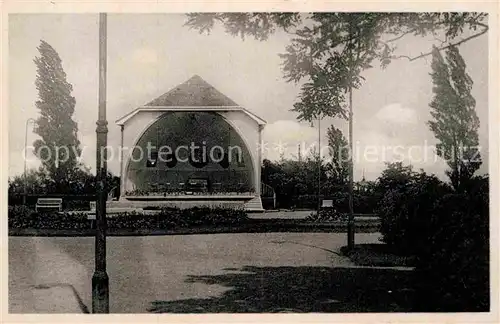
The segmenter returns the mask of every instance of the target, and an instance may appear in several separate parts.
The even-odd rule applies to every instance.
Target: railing
[[[275,193],[274,189],[270,186],[266,184],[261,182],[261,196],[266,197],[274,197]]]
[[[263,204],[264,204],[271,207],[272,209],[276,208],[276,197],[275,190],[270,186],[262,182],[261,183],[261,197]]]

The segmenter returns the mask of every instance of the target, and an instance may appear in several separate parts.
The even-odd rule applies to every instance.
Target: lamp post
[[[349,106],[349,202],[348,227],[347,240],[348,250],[353,250],[355,243],[355,221],[354,217],[353,196],[354,192],[353,187],[354,160],[353,127],[353,94],[351,80],[348,86]],[[356,22],[351,20],[349,23],[349,34],[351,37],[354,33],[356,26]],[[352,78],[353,62],[352,60],[349,63],[349,77]],[[352,45],[349,48],[349,56],[352,59]],[[359,59],[359,50],[358,52],[357,59]],[[359,40],[357,45],[359,47]]]
[[[347,240],[349,250],[353,250],[355,243],[355,223],[353,207],[353,196],[354,192],[353,187],[353,169],[354,165],[353,158],[354,151],[353,140],[353,121],[352,98],[352,86],[349,86],[349,150],[350,154],[349,159],[349,200],[348,231],[348,236]]]
[[[98,118],[96,132],[97,143],[96,162],[96,173],[98,184],[98,196],[96,206],[96,225],[95,248],[95,270],[92,279],[92,307],[93,313],[109,313],[109,279],[106,270],[106,192],[107,156],[106,151],[108,130],[106,116],[106,63],[107,55],[106,51],[107,17],[105,13],[99,13],[99,95]]]
[[[24,157],[23,155],[24,160],[23,187],[24,191],[23,200],[23,205],[26,205],[27,187],[27,162],[26,155],[27,145],[28,131],[28,127],[29,123],[33,123],[33,125],[36,121],[32,118],[28,118],[26,121],[25,130],[25,134],[24,153]]]
[[[318,155],[318,202],[318,217],[321,209],[321,200],[320,196],[321,192],[321,167],[322,163],[321,156],[321,117],[322,116],[318,115]]]

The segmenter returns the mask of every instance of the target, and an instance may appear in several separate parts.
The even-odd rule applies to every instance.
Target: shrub
[[[81,229],[89,227],[89,222],[86,214],[82,213],[76,214],[72,214],[52,212],[36,212],[24,206],[9,206],[8,215],[8,220],[9,228],[25,228],[48,229]]]
[[[318,205],[318,195],[296,195],[292,196],[277,196],[278,202],[280,207],[285,208],[290,208],[313,209],[317,209]]]
[[[77,211],[83,211],[90,210],[90,201],[88,200],[67,200],[63,199],[63,208],[64,210]]]
[[[342,213],[334,209],[330,208],[326,209],[324,209],[320,210],[319,214],[316,212],[312,212],[306,219],[307,221],[316,222],[340,221],[347,221],[348,217],[348,214],[344,213]]]
[[[425,238],[430,229],[431,223],[431,218],[436,201],[449,192],[449,188],[436,177],[422,173],[413,176],[407,184],[399,184],[396,189],[388,190],[383,196],[376,211],[381,220],[381,225],[380,230],[383,242],[393,247],[398,253],[411,255],[415,253],[426,246]]]
[[[427,244],[417,254],[417,276],[421,291],[418,295],[426,297],[420,304],[421,308],[432,306],[434,311],[489,311],[489,204],[488,191],[479,189],[473,194],[449,194],[440,199],[433,213],[431,226],[426,236]]]
[[[376,191],[371,191],[369,192],[359,193],[355,193],[354,198],[354,212],[362,214],[372,214],[376,211],[378,203],[381,198]]]
[[[126,212],[107,218],[107,227],[110,229],[123,229],[130,228],[141,229],[145,229],[149,228],[152,229],[157,228],[156,218],[152,215],[146,215],[141,213],[135,212]]]
[[[15,205],[13,206],[8,206],[8,224],[9,228],[12,227],[23,227],[23,224],[28,223],[32,219],[32,215],[35,211],[26,206],[22,205]]]
[[[234,224],[239,223],[247,219],[246,211],[239,209],[209,208],[207,207],[196,207],[189,209],[185,209],[181,211],[181,218],[186,221],[188,225],[209,225]]]
[[[165,229],[179,227],[193,227],[207,225],[214,225],[235,224],[240,223],[248,218],[246,214],[243,210],[236,210],[219,208],[197,207],[187,209],[163,208],[157,213],[149,215],[135,212],[123,213],[110,217],[107,221],[108,228],[115,228],[119,229],[128,228],[155,229]]]
[[[414,175],[405,183],[400,183],[394,189],[386,191],[377,211],[381,219],[381,231],[384,241],[394,250],[402,254],[416,256],[417,307],[416,311],[488,311],[489,307],[489,194],[487,179],[475,178],[463,192],[457,193],[434,177],[422,173]]]
[[[33,212],[34,214],[34,210],[26,206],[22,205],[14,205],[12,206],[8,206],[8,214],[9,218],[20,218],[29,217]]]
[[[340,191],[336,192],[330,196],[329,196],[325,199],[331,199],[333,204],[337,210],[344,213],[348,213],[349,211],[349,194],[348,190],[344,190],[346,191]],[[355,198],[353,195],[353,202]]]

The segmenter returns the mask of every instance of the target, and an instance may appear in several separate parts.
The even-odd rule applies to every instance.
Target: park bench
[[[87,219],[91,221],[90,227],[93,228],[95,228],[96,216],[96,201],[90,201],[90,213],[87,213]]]
[[[42,209],[52,209],[50,210],[56,209],[60,212],[62,209],[62,198],[38,198],[37,201],[35,208],[36,212],[37,212]]]
[[[90,201],[90,213],[87,214],[87,218],[90,220],[95,220],[96,218],[96,201]]]

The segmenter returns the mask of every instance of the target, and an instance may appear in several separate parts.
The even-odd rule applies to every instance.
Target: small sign
[[[333,208],[333,200],[323,200],[322,202],[322,206],[320,207],[325,208]]]
[[[94,213],[90,213],[88,214],[87,215],[87,219],[90,220],[96,220],[96,214]]]

